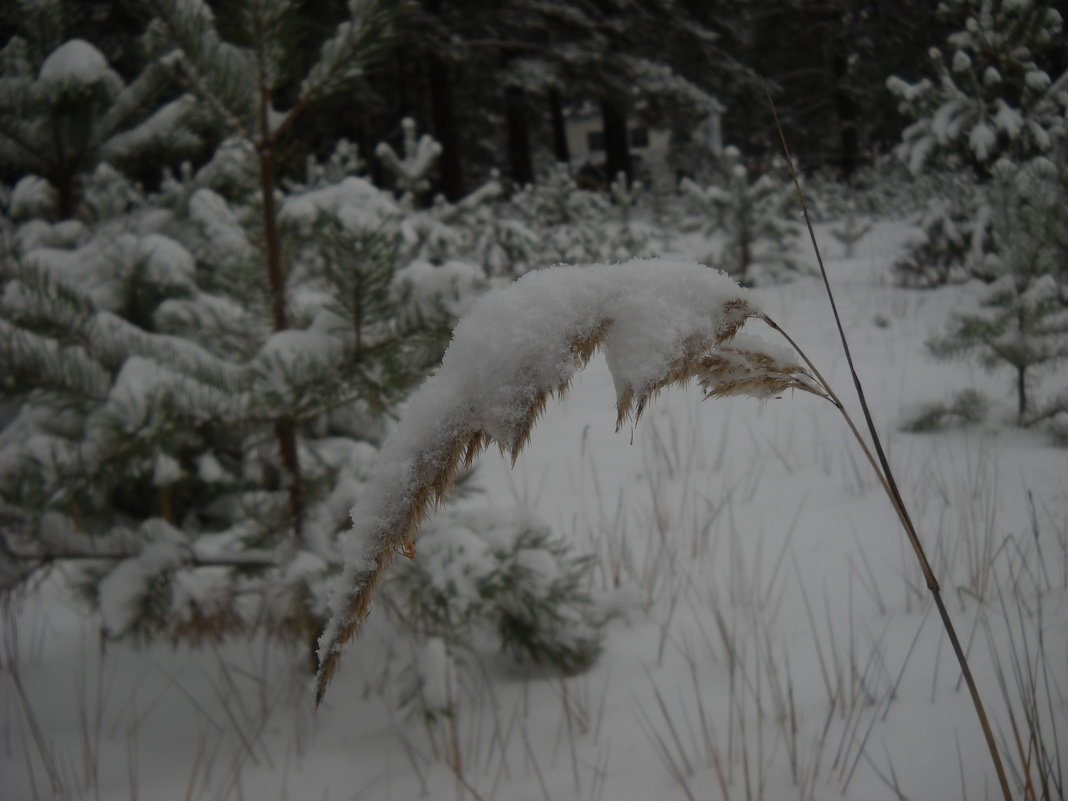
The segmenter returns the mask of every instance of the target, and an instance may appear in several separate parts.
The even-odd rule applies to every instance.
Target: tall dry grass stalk
[[[613,367],[617,388],[617,430],[629,419],[637,422],[649,400],[664,388],[697,380],[709,398],[742,393],[766,399],[794,389],[826,399],[838,409],[865,455],[897,515],[931,593],[969,689],[1006,801],[1012,797],[993,733],[967,660],[940,592],[940,587],[900,492],[874,424],[852,356],[809,217],[805,197],[795,171],[794,182],[846,358],[871,440],[866,441],[837,394],[789,334],[755,305],[741,288],[719,300],[702,329],[677,332],[670,350],[659,350],[662,364],[639,385],[622,383]],[[380,509],[363,528],[366,541],[348,562],[331,605],[335,612],[320,641],[316,702],[320,703],[337,668],[344,645],[355,636],[389,565],[398,553],[412,555],[416,530],[434,505],[442,501],[460,472],[494,441],[515,461],[551,397],[564,395],[575,371],[586,365],[594,352],[609,345],[618,327],[630,322],[606,315],[567,318],[572,329],[563,332],[567,345],[559,372],[545,372],[529,351],[519,351],[508,364],[513,377],[524,373],[523,354],[531,359],[530,372],[540,376],[540,382],[518,382],[504,404],[521,410],[508,416],[505,426],[474,402],[443,405],[446,417],[428,431],[425,441],[415,443],[405,465],[394,466],[401,474],[387,489],[395,498]],[[749,318],[760,319],[785,339],[794,351],[770,346],[756,338],[738,335]],[[552,297],[568,294],[566,282],[574,282],[576,296],[589,287],[581,285],[576,272],[561,271],[551,276],[560,283]],[[650,339],[663,335],[650,327],[673,320],[653,315],[648,318]],[[776,123],[789,164],[794,165],[776,113]],[[513,386],[504,380],[491,391],[499,404],[502,390]],[[466,387],[471,399],[491,387]],[[622,339],[636,344],[633,327]],[[497,315],[497,324],[510,325],[507,315]],[[650,301],[662,307],[664,298],[653,296]],[[441,371],[449,366],[448,354]]]
[[[929,562],[920,539],[898,487],[868,406],[863,387],[853,361],[852,354],[811,221],[806,200],[769,87],[765,82],[764,88],[784,153],[790,167],[792,178],[842,346],[875,453],[874,455],[841,402],[797,345],[779,329],[814,373],[834,404],[839,409],[876,473],[896,513],[919,564],[968,688],[998,779],[1004,801],[1012,801],[1012,795],[1007,776],[992,728],[968,662],[951,617],[941,595],[940,585]]]

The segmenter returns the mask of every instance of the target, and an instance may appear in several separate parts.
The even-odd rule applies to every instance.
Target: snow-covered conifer
[[[74,38],[57,45],[38,64],[31,55],[38,49],[17,35],[6,44],[0,56],[6,74],[0,82],[0,166],[47,181],[53,193],[51,214],[66,219],[79,211],[83,178],[102,161],[133,170],[146,163],[186,157],[203,144],[192,123],[195,109],[191,95],[176,95],[161,66],[153,63],[128,85],[111,67],[102,53],[85,39]],[[44,9],[59,14],[59,6],[44,3]]]
[[[403,136],[402,153],[398,154],[387,142],[380,142],[375,149],[375,155],[392,175],[403,202],[410,206],[430,190],[430,176],[442,151],[441,145],[427,133],[417,138],[415,121],[407,117],[401,121]]]
[[[470,651],[475,643],[488,642],[520,663],[539,663],[567,674],[589,667],[599,652],[601,624],[588,594],[590,559],[575,555],[568,543],[530,515],[483,510],[451,515],[431,526],[418,540],[417,557],[400,566],[386,588],[400,617],[398,624],[415,632],[420,639],[441,638],[454,651]]]
[[[17,522],[5,531],[4,553],[14,558],[13,582],[56,559],[101,555],[85,579],[111,634],[160,633],[195,639],[260,624],[304,638],[313,635],[324,603],[316,588],[334,561],[332,537],[347,524],[352,498],[388,411],[439,356],[448,332],[448,312],[419,282],[400,278],[401,214],[392,198],[344,169],[331,181],[332,164],[311,171],[316,183],[281,191],[274,172],[275,149],[304,104],[336,87],[363,61],[385,22],[382,4],[356,3],[356,18],[325,43],[320,62],[310,70],[299,104],[283,115],[274,109],[269,89],[279,80],[279,22],[289,3],[249,4],[250,50],[220,40],[207,4],[193,2],[155,2],[161,59],[233,134],[205,166],[165,178],[160,194],[147,198],[113,172],[92,172],[85,191],[101,212],[87,222],[28,220],[15,231],[14,269],[5,277],[0,311],[5,393],[18,398],[21,409],[0,440],[0,480],[5,518]],[[457,283],[454,296],[473,290]]]
[[[521,220],[540,235],[542,256],[548,263],[577,263],[597,260],[607,244],[604,223],[609,206],[607,199],[601,194],[579,188],[565,166],[555,165],[538,183],[525,187],[514,195],[512,200]]]
[[[1068,245],[1064,233],[1068,228],[1068,196],[1064,173],[1052,160],[1040,156],[1019,167],[1005,158],[993,167],[991,230],[991,248],[984,258],[983,269],[993,280],[983,291],[977,309],[954,314],[946,335],[929,343],[936,356],[951,357],[974,354],[989,369],[1007,366],[1013,369],[1018,423],[1025,424],[1066,411],[1063,399],[1039,411],[1035,401],[1037,375],[1043,367],[1068,359]]]
[[[948,37],[944,47],[930,49],[932,76],[912,84],[894,75],[886,83],[898,100],[901,112],[915,121],[904,131],[901,154],[913,172],[918,172],[934,161],[951,168],[972,167],[983,177],[998,160],[1006,157],[1021,162],[1050,151],[1057,136],[1064,133],[1068,108],[1068,73],[1051,74],[1045,56],[1062,33],[1063,21],[1051,0],[944,0],[939,5],[940,16],[959,27]]]
[[[739,150],[734,146],[724,149],[723,184],[703,187],[686,178],[681,185],[682,192],[701,219],[706,234],[723,234],[722,247],[709,257],[711,263],[746,285],[783,281],[800,268],[792,250],[800,232],[799,226],[790,217],[796,204],[791,185],[768,172],[752,179]]]

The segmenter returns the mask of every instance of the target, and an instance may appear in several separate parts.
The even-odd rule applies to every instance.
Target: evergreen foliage
[[[270,324],[270,295],[263,282],[254,190],[241,202],[229,202],[202,180],[212,164],[183,181],[176,180],[134,213],[89,227],[63,248],[52,245],[58,225],[25,225],[19,231],[18,266],[4,287],[0,316],[7,394],[23,399],[18,418],[3,431],[0,479],[6,518],[19,521],[6,534],[5,548],[28,571],[56,558],[109,554],[114,561],[91,568],[85,577],[111,635],[160,633],[196,639],[261,624],[294,635],[313,636],[322,577],[333,562],[333,537],[348,526],[348,511],[387,414],[439,356],[452,320],[439,305],[420,304],[398,268],[398,210],[390,198],[357,177],[291,191],[283,197],[279,217],[290,258],[290,328],[276,332]],[[270,444],[279,418],[296,421],[306,534],[294,541],[283,464]]]
[[[375,154],[383,165],[392,175],[397,188],[402,196],[402,201],[411,206],[430,189],[430,173],[441,153],[441,145],[426,133],[417,140],[416,135],[416,125],[413,119],[406,117],[401,122],[403,134],[403,154],[399,156],[388,143],[382,142],[376,147]]]
[[[1064,411],[1057,402],[1038,415],[1034,397],[1035,373],[1068,357],[1068,252],[1064,233],[1068,228],[1068,196],[1064,170],[1049,159],[1039,157],[1020,167],[1004,159],[994,167],[991,224],[991,247],[984,259],[983,269],[994,279],[984,290],[978,309],[954,314],[947,334],[930,342],[931,349],[939,357],[975,355],[988,370],[1008,365],[1014,372],[1018,423],[1028,424]]]
[[[985,257],[991,246],[991,207],[988,197],[988,187],[967,175],[943,175],[937,190],[917,217],[918,231],[905,256],[892,265],[896,279],[905,287],[928,288],[964,281],[971,277],[990,279],[990,274],[984,271]]]
[[[309,184],[278,188],[274,166],[279,142],[311,100],[346,86],[382,41],[389,10],[381,3],[354,3],[354,19],[324,43],[319,61],[300,80],[284,74],[285,23],[292,4],[254,0],[244,9],[248,48],[221,40],[207,4],[160,0],[152,30],[163,68],[171,69],[232,134],[203,168],[167,178],[158,196],[146,197],[115,174],[97,169],[86,191],[102,214],[86,224],[29,221],[15,232],[15,266],[5,278],[0,314],[6,395],[19,398],[20,413],[2,432],[0,483],[3,492],[5,572],[13,583],[55,559],[106,556],[84,573],[110,635],[158,633],[195,639],[259,625],[306,639],[315,635],[322,599],[317,588],[334,560],[333,537],[348,526],[348,510],[387,413],[440,355],[452,318],[401,277],[401,209],[385,194],[350,173],[355,155],[342,153],[309,171]],[[295,104],[285,114],[276,111],[271,97],[287,82],[300,87]]]
[[[926,433],[944,430],[952,426],[965,426],[980,422],[987,414],[989,403],[985,397],[973,389],[966,389],[954,395],[949,403],[936,402],[925,404],[908,415],[902,427],[903,430],[915,433]]]
[[[453,652],[467,651],[478,644],[494,646],[518,664],[541,664],[568,675],[589,668],[601,650],[600,620],[588,594],[591,561],[574,554],[568,543],[537,521],[513,515],[456,513],[430,527],[430,532],[417,541],[417,556],[401,565],[386,587],[399,623],[413,631],[419,638],[441,638]]]
[[[738,148],[729,147],[724,150],[723,184],[702,187],[687,179],[682,182],[681,189],[698,215],[703,218],[705,233],[723,233],[724,241],[721,250],[709,257],[710,263],[725,271],[744,285],[783,281],[800,269],[792,251],[800,232],[799,225],[789,218],[797,204],[789,184],[770,171],[752,179]]]
[[[86,163],[81,181],[82,219],[53,222],[35,217],[50,189],[41,178],[28,174],[9,200],[24,221],[12,229],[12,259],[4,265],[0,311],[3,392],[18,411],[0,433],[0,494],[3,520],[0,577],[8,590],[57,561],[80,561],[77,582],[99,611],[107,635],[205,641],[257,628],[308,642],[318,634],[325,608],[325,578],[337,568],[336,536],[350,527],[349,511],[393,410],[440,357],[456,315],[482,285],[480,269],[458,257],[486,245],[473,239],[483,215],[503,194],[495,181],[459,203],[413,208],[440,147],[427,136],[416,146],[413,125],[405,124],[411,151],[395,159],[401,200],[362,179],[357,149],[343,140],[326,160],[308,160],[303,181],[278,181],[278,158],[304,107],[357,75],[369,57],[358,46],[380,43],[388,9],[380,3],[354,3],[371,34],[352,21],[324,44],[320,60],[302,79],[284,73],[287,2],[248,3],[241,46],[220,38],[206,3],[160,1],[149,35],[160,57],[156,69],[170,69],[229,134],[206,165],[165,172],[159,191],[149,195],[107,165]],[[541,527],[520,527],[493,550],[500,576],[488,576],[478,612],[517,656],[575,671],[595,659],[599,640],[590,621],[581,565]],[[562,579],[545,582],[530,565],[535,552],[560,560]],[[275,109],[274,93],[297,97],[286,112]]]
[[[55,29],[63,29],[62,6],[58,3],[23,1],[27,11],[33,11],[23,28],[28,37],[12,36],[0,53],[0,173],[31,175],[47,181],[49,214],[65,220],[80,211],[83,178],[103,161],[135,174],[144,171],[146,164],[157,165],[189,156],[203,147],[192,96],[177,95],[162,66],[153,62],[127,85],[98,49],[83,39],[76,38],[50,46]]]
[[[1047,57],[1058,45],[1064,22],[1050,0],[943,0],[938,12],[959,28],[947,38],[945,49],[931,48],[930,55],[934,78],[911,84],[895,76],[888,79],[887,86],[898,99],[900,112],[916,121],[905,130],[900,151],[913,172],[919,172],[928,162],[937,161],[952,168],[971,167],[983,177],[998,160],[1005,157],[1021,162],[1050,151],[1058,134],[1064,130],[1068,101],[1068,74],[1050,75]]]
[[[931,48],[930,55],[934,76],[911,84],[893,75],[886,84],[899,101],[899,111],[914,121],[905,131],[898,152],[915,174],[932,164],[973,173],[978,182],[950,187],[950,193],[932,199],[920,222],[921,235],[908,256],[895,267],[902,282],[912,286],[932,286],[973,276],[992,281],[995,276],[986,267],[995,236],[990,229],[995,202],[988,187],[995,163],[1009,161],[1022,164],[1040,156],[1058,158],[1058,142],[1068,135],[1068,71],[1057,76],[1052,66],[1063,51],[1063,20],[1051,1],[1004,2],[1000,0],[946,0],[939,5],[939,14],[956,28],[943,49]]]

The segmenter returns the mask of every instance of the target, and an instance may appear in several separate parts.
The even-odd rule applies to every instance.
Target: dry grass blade
[[[772,112],[781,144],[791,170],[794,185],[849,370],[871,439],[871,444],[878,458],[877,465],[862,437],[843,406],[825,381],[820,382],[845,418],[855,437],[867,454],[899,518],[919,564],[968,688],[1005,801],[1013,801],[1008,780],[988,716],[954,625],[941,595],[940,587],[899,490],[870,411],[845,332],[811,221],[806,200],[769,87],[764,84],[765,93]],[[781,332],[793,344],[792,340],[766,317],[767,323]],[[808,365],[808,359],[797,349]]]
[[[735,337],[747,319],[763,315],[753,298],[722,274],[701,265],[633,261],[627,264],[548,269],[529,275],[510,288],[487,296],[458,327],[440,370],[418,393],[379,459],[379,466],[354,514],[355,527],[348,540],[344,570],[332,600],[334,614],[320,640],[317,704],[336,670],[343,646],[354,637],[395,554],[412,554],[414,536],[422,520],[448,493],[460,469],[468,465],[493,441],[515,460],[529,439],[534,426],[552,396],[564,394],[572,377],[598,349],[604,350],[617,387],[617,424],[638,419],[648,400],[665,387],[697,379],[710,397],[745,393],[764,398],[792,389],[824,395],[816,379],[785,350],[752,337]],[[512,325],[511,336],[496,337],[490,326]],[[542,292],[535,301],[524,297],[529,294]],[[523,315],[532,307],[540,313]]]
[[[791,359],[751,346],[747,348],[733,344],[718,349],[701,360],[701,372],[698,379],[708,398],[742,394],[765,398],[776,397],[789,390],[798,390],[829,400],[827,393],[819,385],[805,367]]]

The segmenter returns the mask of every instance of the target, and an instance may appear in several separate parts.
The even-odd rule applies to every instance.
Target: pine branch
[[[210,8],[201,0],[146,0],[146,4],[163,26],[172,42],[176,45],[180,52],[165,58],[198,95],[215,111],[231,130],[239,133],[249,141],[254,141],[249,121],[254,101],[255,71],[248,52],[223,41],[218,35]]]
[[[397,16],[407,4],[401,0],[356,0],[350,4],[351,19],[341,24],[337,32],[323,44],[318,62],[312,67],[301,86],[300,98],[284,117],[276,129],[270,132],[271,139],[276,142],[286,133],[314,99],[320,99],[340,89],[345,82],[361,74],[366,67],[383,55],[391,44],[391,34]]]

